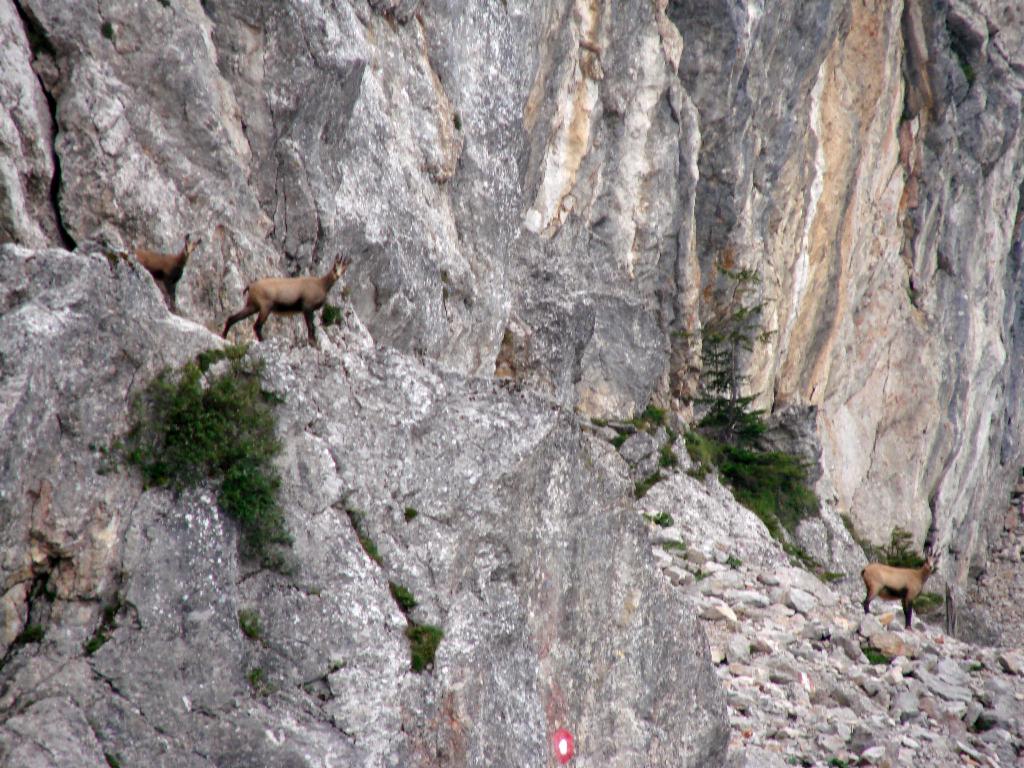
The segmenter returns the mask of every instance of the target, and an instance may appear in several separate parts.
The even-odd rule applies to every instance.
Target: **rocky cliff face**
[[[220,514],[210,492],[143,491],[136,473],[112,465],[105,444],[128,429],[132,389],[159,371],[221,342],[201,327],[168,314],[151,280],[137,265],[101,256],[3,247],[1,263],[4,433],[16,435],[3,454],[3,647],[0,765],[11,766],[103,765],[105,755],[119,764],[316,766],[543,765],[550,757],[549,735],[568,725],[594,761],[609,765],[720,765],[727,736],[723,700],[693,615],[656,574],[621,459],[607,442],[581,433],[573,416],[542,398],[418,362],[398,351],[378,350],[357,318],[322,335],[320,351],[279,339],[260,346],[266,388],[280,395],[279,435],[283,445],[281,502],[294,540],[285,574],[239,558],[237,526]],[[441,627],[444,636],[428,671],[413,672],[404,630],[412,623]],[[404,616],[391,589],[408,589],[418,603]]]
[[[205,347],[254,277],[322,271],[343,251],[355,257],[345,287],[353,343],[375,342],[358,357],[293,348],[302,324],[271,320],[268,368],[287,395],[289,465],[319,444],[302,475],[316,495],[288,500],[310,539],[341,536],[338,500],[356,494],[376,535],[399,549],[384,563],[435,596],[422,609],[432,621],[461,617],[463,660],[442,663],[438,688],[409,693],[396,664],[400,639],[380,640],[401,616],[368,585],[394,575],[362,568],[349,539],[340,576],[323,551],[323,580],[370,606],[339,618],[357,638],[379,638],[357,685],[325,672],[333,702],[372,678],[390,729],[413,712],[421,732],[431,717],[452,724],[447,749],[473,757],[489,746],[461,726],[482,678],[466,648],[495,648],[503,621],[514,627],[510,647],[533,644],[496,689],[527,685],[516,722],[548,723],[561,714],[548,687],[567,664],[578,690],[615,690],[626,732],[617,760],[664,742],[630,684],[557,658],[534,670],[542,646],[590,659],[590,632],[571,622],[555,642],[525,608],[555,578],[558,612],[591,598],[559,591],[602,582],[585,558],[621,563],[622,583],[649,594],[640,551],[604,553],[566,521],[578,518],[604,531],[610,510],[624,509],[622,466],[576,434],[570,416],[629,417],[653,400],[690,418],[702,322],[713,315],[718,266],[756,270],[768,336],[746,362],[752,391],[774,418],[778,441],[818,461],[825,514],[799,531],[804,548],[847,573],[861,560],[838,516],[878,543],[898,524],[949,553],[943,575],[963,582],[971,564],[983,566],[1022,456],[1022,355],[1024,17],[1014,4],[983,0],[711,3],[703,0],[539,0],[480,3],[373,0],[265,3],[242,0],[111,2],[90,6],[34,0],[0,0],[0,240],[34,249],[79,247],[78,256],[3,250],[5,335],[0,407],[12,444],[4,449],[4,647],[26,628],[43,592],[57,597],[45,620],[67,636],[48,662],[66,658],[99,619],[95,601],[130,592],[143,603],[210,595],[199,574],[220,557],[235,597],[209,611],[224,634],[236,602],[264,598],[233,558],[230,527],[198,531],[210,500],[187,499],[188,526],[126,475],[96,477],[88,444],[104,445],[126,425],[126,399],[166,364],[179,364]],[[481,528],[459,529],[466,541],[426,556],[387,515],[417,483],[391,487],[395,465],[428,479],[453,518],[456,493],[431,475],[449,472],[442,455],[465,463],[460,488],[484,484]],[[181,319],[164,314],[141,274],[117,263],[107,277],[91,253],[143,246],[174,251],[189,231],[203,238],[177,289]],[[474,646],[467,596],[492,571],[465,553],[508,536],[520,543],[493,556],[520,575]],[[417,408],[461,411],[495,375],[523,397],[490,393],[475,411],[493,433],[429,419],[429,430],[452,433],[464,447],[415,451],[402,423],[426,418]],[[183,609],[133,621],[141,656],[192,625],[205,639],[174,640],[176,659],[230,642]],[[704,721],[678,691],[663,691],[665,710],[697,718],[668,741],[681,760],[717,754],[715,715]],[[332,748],[349,760],[409,759],[411,740],[346,736]],[[331,651],[321,643],[305,657],[294,648],[262,664],[295,689]],[[548,504],[577,554],[565,571],[542,575],[553,555],[539,539]],[[310,742],[365,728],[319,710],[292,721]],[[182,558],[145,587],[137,570],[166,535]],[[163,732],[176,703],[153,714],[128,694],[124,717]],[[70,734],[84,734],[86,683],[82,698],[56,697]],[[609,643],[666,643],[674,616],[651,618],[650,634]],[[533,542],[497,513],[506,503],[539,526]],[[701,675],[688,639],[672,652],[688,675]],[[367,434],[342,433],[363,407],[376,414]],[[613,601],[585,610],[587,627],[623,609]],[[240,669],[217,671],[218,691],[238,690]],[[595,705],[579,721],[611,739]],[[244,713],[247,729],[271,712],[260,700]],[[541,748],[533,729],[517,741],[521,757]],[[65,388],[47,412],[30,393]],[[336,460],[353,440],[368,441],[359,459]],[[220,694],[196,712],[222,712],[233,694]],[[644,669],[633,682],[642,688],[661,675]],[[606,534],[614,539],[635,543],[626,525]],[[559,470],[579,483],[558,492]],[[345,474],[375,454],[381,465]],[[86,665],[102,675],[103,649]],[[497,459],[480,446],[494,439]]]

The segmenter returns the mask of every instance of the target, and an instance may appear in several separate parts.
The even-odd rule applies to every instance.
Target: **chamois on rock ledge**
[[[161,289],[170,310],[176,313],[176,286],[193,251],[201,243],[201,239],[192,240],[191,235],[186,234],[183,248],[178,253],[163,253],[141,248],[136,248],[133,253],[137,261],[149,271]]]
[[[283,278],[265,278],[250,283],[243,292],[248,297],[243,309],[227,318],[222,334],[225,339],[231,327],[240,320],[259,313],[253,328],[257,339],[263,342],[262,327],[271,313],[287,314],[301,312],[305,319],[310,345],[317,346],[314,322],[314,312],[322,307],[332,286],[344,273],[350,264],[350,256],[338,257],[331,271],[320,277],[314,276]]]

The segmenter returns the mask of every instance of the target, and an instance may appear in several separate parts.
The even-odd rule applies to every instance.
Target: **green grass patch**
[[[629,437],[629,433],[621,432],[610,440],[611,444],[617,449],[621,448],[621,447],[626,441]]]
[[[734,555],[729,555],[726,561],[726,563],[730,568],[737,569],[742,566],[742,560]]]
[[[404,518],[406,522],[410,522],[418,516],[418,512],[415,508],[411,507],[406,507],[404,511]]]
[[[345,511],[349,517],[360,544],[363,549],[366,553],[377,565],[382,566],[383,562],[378,550],[375,542],[365,531],[363,525],[363,513],[353,508],[349,508]]]
[[[263,669],[259,667],[254,667],[247,673],[246,678],[254,695],[262,697],[268,695],[271,691],[271,687]]]
[[[103,608],[100,624],[90,638],[82,645],[86,655],[92,655],[102,647],[109,639],[116,626],[116,617],[123,604],[119,595],[114,600]]]
[[[389,589],[393,599],[403,613],[407,614],[415,608],[418,604],[412,592],[408,589],[394,582],[389,582]]]
[[[667,551],[679,551],[684,553],[689,550],[686,542],[669,540],[661,542],[660,546]]]
[[[646,408],[639,416],[633,418],[630,422],[638,431],[652,431],[658,427],[665,424],[667,411],[650,404]]]
[[[885,654],[867,645],[863,645],[861,648],[870,663],[876,665],[888,665],[889,659]]]
[[[592,418],[591,422],[595,427],[603,428],[608,426],[608,420],[600,418]]]
[[[634,488],[634,495],[636,499],[640,499],[658,482],[663,478],[658,470],[641,480],[636,482]]]
[[[104,753],[104,757],[106,761],[109,768],[122,768],[122,764],[119,758],[115,754],[111,753]]]
[[[913,607],[916,612],[922,615],[934,614],[940,610],[944,604],[944,599],[943,595],[933,592],[921,592],[913,602]]]
[[[443,632],[439,627],[428,625],[411,624],[406,628],[405,633],[410,643],[411,667],[414,672],[420,673],[432,667],[437,649],[443,637]]]
[[[88,655],[92,655],[102,647],[107,642],[109,638],[105,633],[97,632],[88,640],[83,644],[83,648],[87,656]]]
[[[826,571],[820,575],[821,580],[828,583],[836,582],[844,579],[846,575],[844,573],[838,572]]]
[[[15,646],[21,646],[33,643],[38,643],[42,641],[45,635],[45,630],[41,624],[28,624],[15,638],[12,644]]]
[[[696,466],[687,472],[698,479],[703,480],[720,459],[720,444],[694,431],[688,431],[684,436],[685,445],[690,456]]]
[[[666,512],[661,512],[656,515],[644,515],[647,520],[652,523],[661,527],[666,528],[672,526],[674,521],[671,515]]]
[[[659,466],[666,469],[676,466],[678,463],[678,458],[673,448],[672,444],[667,442],[661,448],[659,454]]]
[[[240,363],[247,353],[249,345],[244,343],[236,345],[229,345],[222,348],[215,348],[203,351],[196,356],[196,363],[202,373],[206,373],[214,364],[223,360],[227,360],[233,363]]]
[[[178,371],[163,371],[135,401],[135,422],[124,443],[125,459],[140,469],[147,487],[167,487],[177,492],[208,482],[215,484],[219,509],[239,524],[244,549],[266,565],[279,568],[283,565],[277,547],[293,543],[276,498],[280,480],[273,462],[280,451],[273,409],[281,398],[262,389],[260,378],[263,364],[245,361],[243,347],[205,352]],[[228,360],[227,369],[213,376],[209,369],[218,360]]]
[[[237,615],[239,627],[245,636],[253,640],[260,640],[263,635],[263,631],[258,612],[253,609],[240,609]]]
[[[321,312],[321,321],[323,326],[326,327],[333,325],[341,325],[343,314],[340,307],[325,302]]]

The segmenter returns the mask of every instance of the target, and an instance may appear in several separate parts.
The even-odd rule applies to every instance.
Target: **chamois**
[[[935,559],[930,554],[923,566],[916,568],[903,568],[890,566],[879,563],[871,563],[864,568],[861,574],[867,590],[866,597],[863,603],[864,613],[868,614],[870,604],[875,597],[894,600],[901,600],[905,618],[906,629],[911,627],[913,602],[920,594],[924,584],[935,568]]]
[[[227,319],[222,334],[226,338],[229,329],[240,320],[259,313],[253,328],[257,339],[263,342],[262,327],[271,313],[302,313],[305,319],[310,345],[317,344],[314,325],[314,312],[322,307],[332,286],[344,273],[350,264],[350,257],[344,256],[337,259],[331,270],[321,277],[311,276],[287,278],[265,278],[250,283],[243,292],[247,297],[245,306]]]
[[[190,235],[186,234],[184,245],[181,251],[168,254],[140,248],[135,249],[134,254],[137,261],[150,272],[156,282],[160,286],[171,311],[176,312],[176,287],[191,254],[200,243],[200,239],[192,240]]]

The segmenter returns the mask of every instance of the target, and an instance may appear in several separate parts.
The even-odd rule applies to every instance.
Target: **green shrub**
[[[616,437],[612,438],[610,442],[616,449],[620,448],[628,438],[629,434],[624,432],[620,432]]]
[[[670,468],[676,466],[678,463],[678,458],[673,449],[671,442],[666,442],[660,449],[659,465],[663,468]]]
[[[353,508],[348,508],[346,511],[349,517],[360,544],[363,549],[370,558],[378,565],[384,565],[376,545],[374,541],[364,530],[362,523],[363,513]]]
[[[889,661],[888,657],[883,653],[867,645],[863,645],[862,650],[870,663],[876,665],[887,665]]]
[[[671,527],[674,521],[671,515],[666,512],[661,512],[656,515],[645,515],[645,518],[652,523],[664,528]]]
[[[122,768],[122,764],[119,758],[115,754],[111,753],[104,753],[104,757],[109,767],[110,768]]]
[[[634,492],[635,499],[641,499],[649,490],[654,485],[662,479],[660,472],[656,470],[654,473],[635,483]]]
[[[86,655],[92,655],[97,651],[108,641],[109,637],[104,633],[98,630],[91,638],[82,645]]]
[[[246,678],[254,695],[259,696],[266,696],[271,692],[271,688],[265,674],[263,669],[259,667],[254,667],[247,673]]]
[[[923,615],[933,614],[939,610],[944,604],[944,597],[940,594],[933,592],[921,592],[913,602],[913,606],[914,610]]]
[[[261,640],[263,632],[258,612],[253,609],[240,609],[237,614],[239,627],[243,633],[249,638],[253,640]]]
[[[742,564],[742,560],[734,555],[729,555],[725,563],[730,567],[734,569],[738,569]]]
[[[415,508],[411,507],[406,507],[404,511],[404,518],[406,522],[410,522],[418,516],[418,512]]]
[[[261,364],[246,362],[244,346],[205,352],[177,372],[163,371],[146,389],[135,403],[135,423],[125,442],[126,461],[139,467],[147,486],[166,486],[177,492],[211,480],[216,486],[219,509],[240,524],[243,546],[266,565],[281,566],[272,549],[277,545],[290,545],[292,541],[276,498],[280,480],[273,463],[281,447],[276,437],[274,409],[280,398],[263,390],[260,382]],[[216,375],[203,375],[220,359],[230,362],[226,370]]]
[[[116,626],[116,617],[123,604],[119,594],[112,602],[104,606],[100,624],[88,641],[82,645],[86,655],[92,655],[107,642]]]
[[[664,425],[666,416],[666,410],[657,407],[650,403],[643,412],[638,416],[632,419],[631,422],[638,430],[647,431]]]
[[[335,325],[341,325],[343,313],[340,307],[325,302],[321,314],[321,322],[324,327]]]
[[[443,637],[443,631],[438,627],[430,625],[411,624],[406,628],[405,633],[410,642],[411,667],[414,672],[420,673],[433,665],[436,651]]]
[[[688,473],[702,480],[720,460],[721,444],[707,438],[695,431],[689,431],[683,436],[687,450],[696,467]]]
[[[417,603],[412,592],[406,588],[394,582],[389,582],[389,589],[393,599],[403,613],[407,614],[415,608]]]
[[[688,452],[697,466],[700,480],[714,466],[718,467],[723,480],[731,489],[736,499],[754,512],[765,524],[775,539],[785,539],[784,530],[793,533],[802,519],[819,513],[820,503],[813,491],[807,486],[807,469],[798,457],[786,453],[761,451],[754,448],[729,445],[691,430],[684,436]]]
[[[886,564],[894,567],[917,568],[924,564],[925,559],[912,550],[912,533],[900,527],[895,527],[890,534],[890,541],[888,545],[884,545],[878,549],[878,558]]]
[[[39,624],[28,624],[16,637],[12,644],[16,646],[25,645],[31,643],[38,643],[42,641],[45,635],[45,629]]]
[[[807,471],[803,463],[795,455],[779,452],[768,452],[726,445],[722,447],[719,470],[738,501],[754,511],[778,540],[783,538],[781,528],[793,533],[801,520],[820,513],[819,499],[807,485]]]

